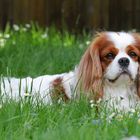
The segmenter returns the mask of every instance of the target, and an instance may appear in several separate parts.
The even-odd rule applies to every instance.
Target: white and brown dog
[[[1,93],[7,96],[8,94],[10,98],[17,99],[21,96],[25,96],[28,92],[33,96],[39,95],[43,100],[43,101],[47,103],[51,103],[53,97],[60,98],[60,94],[63,100],[70,100],[77,97],[75,94],[78,95],[81,93],[85,94],[88,98],[96,100],[100,98],[104,101],[108,101],[110,106],[114,106],[121,109],[128,109],[137,105],[140,99],[140,72],[139,68],[140,58],[140,37],[137,33],[115,32],[102,32],[95,37],[91,44],[87,49],[80,62],[78,66],[75,70],[68,73],[59,74],[55,75],[47,75],[38,77],[34,79],[28,77],[24,79],[8,78],[1,78]]]

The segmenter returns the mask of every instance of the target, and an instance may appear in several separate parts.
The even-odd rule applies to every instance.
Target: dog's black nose
[[[119,65],[122,67],[128,67],[128,66],[130,62],[128,58],[124,57],[122,59],[121,57],[118,61]]]

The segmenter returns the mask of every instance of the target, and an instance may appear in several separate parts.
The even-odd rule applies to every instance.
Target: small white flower
[[[43,39],[47,38],[48,34],[47,36],[47,33],[43,33],[45,34],[41,34],[43,35],[41,36]]]
[[[111,119],[117,114],[113,112],[108,118]]]
[[[5,38],[7,39],[11,37],[10,36],[9,34],[5,34],[4,37]]]
[[[89,45],[90,43],[90,41],[86,41],[86,45]]]
[[[19,29],[20,29],[18,25],[14,24],[13,27],[15,31],[19,31]]]
[[[32,96],[28,93],[24,93],[24,96],[27,97]]]
[[[26,29],[27,28],[30,28],[32,26],[29,24],[25,24]]]
[[[24,32],[28,31],[26,30],[28,29],[23,27],[22,29]]]
[[[93,108],[94,106],[94,104],[91,104],[90,107]]]
[[[90,104],[93,104],[95,102],[92,100],[90,100]]]
[[[2,38],[1,40],[0,38],[0,47],[4,47],[6,42],[6,40]]]

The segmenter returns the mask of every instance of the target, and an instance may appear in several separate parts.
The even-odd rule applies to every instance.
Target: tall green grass
[[[62,33],[58,32],[54,28],[43,30],[40,28],[36,26],[26,27],[22,26],[17,30],[10,30],[7,26],[7,30],[3,33],[3,37],[7,35],[9,35],[9,39],[6,39],[5,46],[0,48],[0,73],[5,74],[7,74],[7,69],[13,74],[11,75],[20,76],[28,76],[26,75],[35,76],[45,74],[52,74],[65,72],[73,69],[76,64],[78,64],[78,63],[83,52],[85,47],[87,46],[86,43],[89,37],[88,38],[85,34],[85,37],[78,37],[74,35],[70,34],[66,31]]]
[[[96,105],[92,102],[90,103],[84,99],[82,99],[78,101],[71,101],[68,103],[58,103],[51,105],[46,105],[42,103],[36,104],[32,103],[28,100],[15,102],[16,101],[8,100],[4,104],[0,103],[0,140],[28,140],[32,139],[37,140],[92,140],[117,140],[134,135],[140,137],[140,110],[133,110],[126,114],[122,112],[110,111],[106,109],[105,105],[98,105],[99,111],[97,111]],[[18,26],[14,25],[13,29],[11,29],[7,26],[6,30],[0,33],[0,75],[7,76],[22,77],[29,76],[36,77],[40,75],[51,74],[66,72],[70,70],[74,69],[75,65],[79,63],[79,61],[89,42],[91,38],[90,35],[83,34],[78,36],[71,34],[66,31],[61,33],[53,28],[51,28],[44,30],[37,26],[33,25]]]

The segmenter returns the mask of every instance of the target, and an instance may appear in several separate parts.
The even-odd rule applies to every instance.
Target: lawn
[[[68,103],[58,103],[51,105],[46,105],[42,103],[36,104],[31,103],[29,100],[15,102],[11,100],[7,100],[4,104],[1,96],[0,101],[0,140],[31,140],[29,139],[38,140],[95,140],[93,139],[102,140],[117,140],[122,139],[126,137],[135,136],[140,137],[140,110],[133,110],[127,113],[107,110],[104,104],[99,104],[95,105],[93,102],[89,102],[82,98],[78,101],[72,101]],[[6,30],[0,33],[0,74],[3,76],[26,77],[27,76],[36,77],[41,75],[67,72],[70,70],[74,69],[75,65],[77,65],[79,61],[81,56],[85,50],[91,40],[91,36],[84,33],[84,31],[82,35],[77,35],[71,34],[66,31],[60,33],[53,28],[47,29],[45,30],[37,26],[27,24],[23,26],[14,25],[12,29],[7,26]],[[98,106],[99,110],[97,113],[97,107]]]

